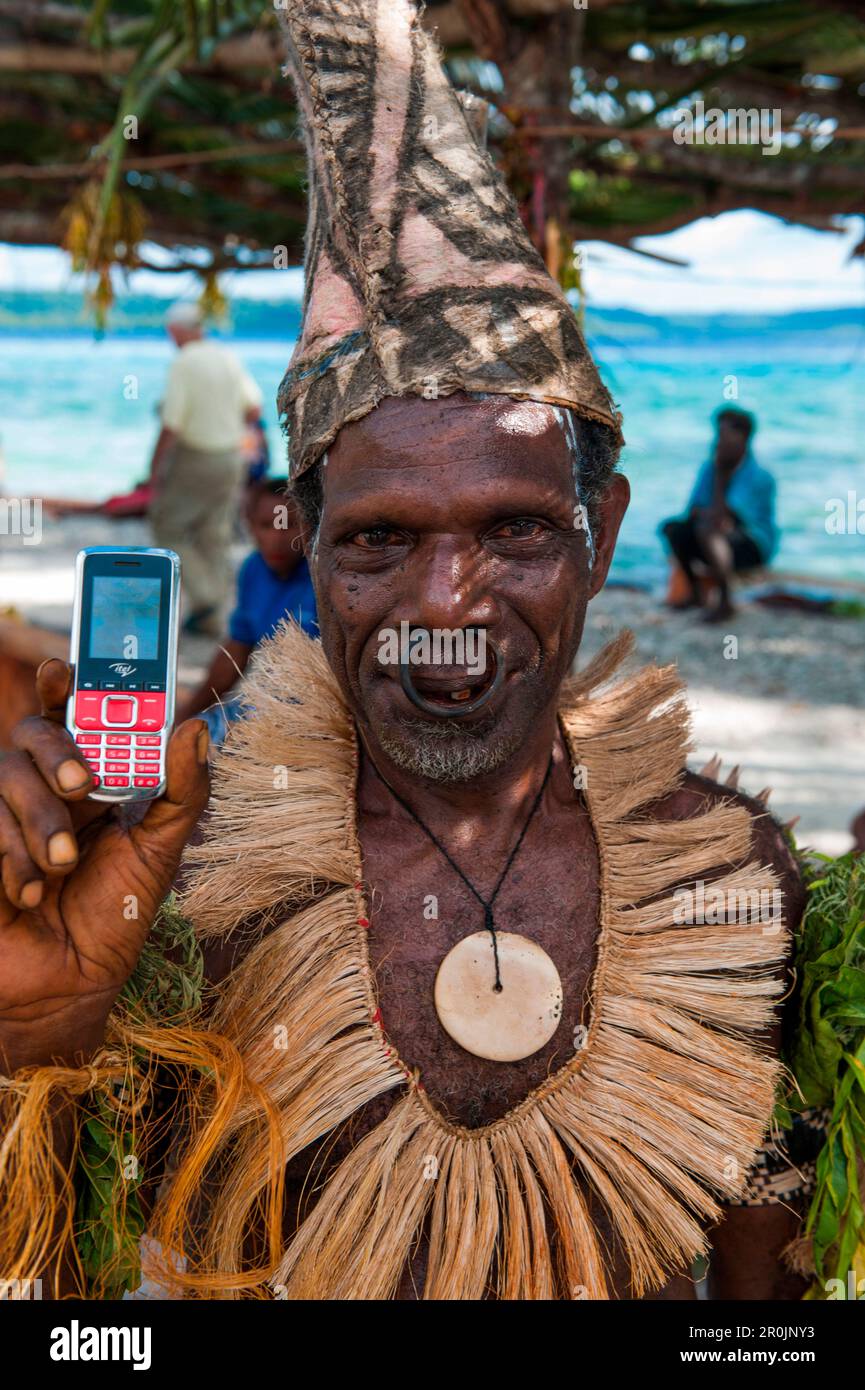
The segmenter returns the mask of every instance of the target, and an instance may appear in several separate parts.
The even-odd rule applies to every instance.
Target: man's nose
[[[412,618],[413,624],[426,629],[445,628],[489,627],[498,620],[498,605],[491,589],[488,560],[476,543],[461,542],[449,537],[430,542],[418,548],[410,574]]]

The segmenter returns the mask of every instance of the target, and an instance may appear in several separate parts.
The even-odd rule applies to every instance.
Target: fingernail
[[[21,902],[24,907],[30,909],[35,908],[42,899],[43,885],[41,881],[35,880],[27,883],[21,890]]]
[[[91,775],[79,762],[70,759],[62,763],[59,767],[56,774],[58,785],[65,791],[74,791],[88,784],[91,780]]]
[[[74,838],[69,832],[58,832],[51,836],[48,842],[48,861],[55,866],[64,865],[74,862],[77,856],[77,846]]]
[[[198,763],[203,765],[207,760],[209,749],[210,738],[208,729],[204,726],[197,737],[196,746]]]

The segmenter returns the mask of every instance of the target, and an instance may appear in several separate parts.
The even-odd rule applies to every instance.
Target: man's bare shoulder
[[[650,804],[645,810],[650,816],[659,820],[686,820],[696,817],[721,804],[736,805],[746,809],[751,817],[751,856],[777,873],[783,898],[788,929],[796,929],[804,910],[805,894],[801,871],[782,827],[763,802],[733,787],[722,784],[700,774],[685,770],[680,784],[672,793]]]

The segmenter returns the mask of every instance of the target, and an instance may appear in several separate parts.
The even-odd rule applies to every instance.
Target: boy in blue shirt
[[[286,478],[263,478],[248,489],[246,519],[255,549],[246,558],[238,572],[236,605],[230,617],[228,635],[215,654],[204,680],[178,707],[176,723],[203,712],[215,742],[224,738],[227,722],[243,713],[237,696],[225,698],[245,670],[256,646],[271,634],[284,617],[292,616],[309,635],[318,637],[315,600],[310,574],[301,546],[301,533],[295,505],[286,494]]]

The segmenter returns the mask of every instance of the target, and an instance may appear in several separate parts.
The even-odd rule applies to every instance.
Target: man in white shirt
[[[200,311],[195,304],[180,302],[170,308],[166,321],[168,331],[179,351],[170,369],[162,409],[162,428],[150,463],[154,491],[150,519],[156,544],[176,550],[182,558],[184,591],[187,601],[186,630],[219,635],[231,584],[229,550],[242,470],[241,443],[246,426],[260,417],[262,394],[233,351],[224,345],[204,338]]]

